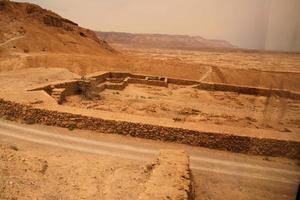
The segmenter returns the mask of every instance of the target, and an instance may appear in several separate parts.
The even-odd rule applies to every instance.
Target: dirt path
[[[1,121],[0,124],[0,135],[41,144],[55,146],[83,152],[105,155],[121,157],[121,158],[137,160],[150,160],[156,157],[159,149],[157,147],[149,148],[150,147],[145,148],[138,145],[137,146],[113,142],[103,141],[95,141],[76,137],[57,134],[23,125],[13,123],[9,123]],[[253,179],[253,181],[260,180],[281,183],[292,185],[297,185],[300,179],[300,170],[290,169],[286,167],[282,168],[275,165],[273,166],[264,166],[257,164],[242,162],[238,160],[234,161],[230,161],[223,157],[209,157],[206,155],[202,155],[197,152],[191,152],[191,166],[193,170],[198,170],[241,177],[245,177]]]
[[[0,47],[5,45],[11,42],[25,37],[23,34],[22,36],[18,36],[10,39],[4,42],[5,43],[0,43]]]
[[[202,81],[206,79],[212,72],[212,67],[209,67],[209,68],[203,75],[200,79],[199,81],[201,82]]]
[[[90,169],[96,169],[101,171],[88,173],[98,173],[96,186],[100,188],[100,191],[114,191],[118,190],[118,192],[107,193],[103,199],[117,199],[115,195],[119,196],[119,199],[132,199],[130,189],[126,188],[128,185],[128,181],[139,181],[143,180],[141,174],[137,174],[134,163],[146,163],[153,161],[157,154],[159,149],[185,149],[191,156],[191,167],[196,190],[196,200],[219,199],[230,200],[233,196],[240,200],[250,200],[254,199],[265,200],[271,199],[276,200],[286,199],[289,200],[294,200],[300,178],[300,168],[295,161],[279,158],[266,158],[226,152],[185,145],[148,140],[110,134],[96,133],[92,131],[76,130],[71,131],[61,128],[36,125],[27,125],[6,121],[0,120],[0,140],[4,144],[15,145],[21,148],[20,153],[27,152],[28,156],[46,158],[51,165],[50,169],[54,170],[49,176],[56,172],[54,165],[65,165],[65,170],[71,170],[74,175],[74,182],[77,183],[81,178],[75,179],[77,173],[80,174],[82,179],[87,176],[85,170]],[[127,164],[121,165],[125,168],[113,175],[105,171],[105,166],[120,165],[115,163],[117,160]],[[56,186],[58,180],[54,179],[55,183],[49,183],[47,187],[54,188],[53,190],[61,190],[60,195],[70,196],[72,193],[64,192],[64,186],[60,185]],[[104,166],[93,166],[95,163],[108,164]],[[81,194],[83,196],[88,194],[83,190]],[[66,164],[60,163],[60,160],[71,164]],[[83,189],[87,184],[80,184]],[[35,181],[42,183],[44,179]],[[129,198],[122,198],[125,194]],[[108,159],[112,162],[103,162]],[[71,187],[71,183],[65,187]],[[124,177],[124,174],[131,174]]]

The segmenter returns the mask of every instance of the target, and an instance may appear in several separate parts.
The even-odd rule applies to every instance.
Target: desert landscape
[[[300,54],[296,52],[284,52],[242,49],[224,40],[208,39],[198,36],[159,34],[141,34],[93,31],[81,27],[76,23],[38,5],[1,0],[0,8],[0,199],[187,199],[207,200],[212,199],[295,199],[300,179]]]

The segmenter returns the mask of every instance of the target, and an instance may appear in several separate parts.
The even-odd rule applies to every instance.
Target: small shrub
[[[85,37],[87,37],[85,33],[81,32],[80,33],[79,32],[80,36]]]
[[[182,121],[182,119],[180,118],[175,117],[175,118],[172,119],[175,121]]]
[[[25,119],[24,123],[25,121],[25,125],[26,124],[30,125],[35,123],[36,122],[32,119]]]
[[[19,150],[17,146],[15,145],[10,145],[9,148],[13,150],[18,151]]]
[[[264,157],[263,160],[270,161],[272,160],[268,157]]]
[[[39,171],[43,174],[45,174],[48,168],[48,164],[46,160],[45,163],[43,165],[41,170]]]
[[[75,124],[71,124],[68,126],[68,130],[73,131],[76,127],[76,125]]]

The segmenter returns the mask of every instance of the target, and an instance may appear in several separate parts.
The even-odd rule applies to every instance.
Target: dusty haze
[[[177,0],[152,1],[142,0],[112,0],[108,1],[100,0],[90,0],[86,1],[74,0],[30,0],[27,2],[32,2],[59,13],[67,18],[78,22],[81,26],[96,30],[109,31],[120,31],[138,33],[161,33],[178,34],[199,35],[206,38],[217,39],[224,39],[242,48],[248,48],[287,51],[300,51],[300,11],[300,0],[191,0],[187,1]]]

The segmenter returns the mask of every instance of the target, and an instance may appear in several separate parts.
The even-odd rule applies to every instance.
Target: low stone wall
[[[56,100],[60,104],[64,101],[66,96],[74,95],[75,94],[79,93],[81,88],[86,87],[91,83],[83,80],[69,80],[71,81],[66,81],[54,83],[49,84],[40,86],[33,89],[28,90],[30,91],[34,91],[43,90],[46,92]]]
[[[188,80],[178,79],[172,78],[168,78],[168,83],[178,85],[196,85],[200,83],[198,81]]]
[[[143,200],[159,200],[170,199],[191,200],[195,199],[194,192],[192,185],[191,175],[189,167],[189,160],[188,156],[184,151],[180,150],[161,150],[158,158],[155,164],[151,168],[152,172],[149,179],[145,184],[146,188],[144,192],[140,194],[138,199]]]
[[[127,80],[128,83],[142,84],[146,85],[150,85],[163,87],[167,87],[168,85],[169,84],[165,81],[155,80],[148,80],[147,77],[145,79],[133,78],[129,77]]]
[[[111,76],[109,72],[105,72],[107,73],[103,73],[97,74],[99,73],[94,73],[90,75],[85,76],[84,79],[91,80],[92,83],[93,81],[93,84],[97,85],[101,83],[104,83],[105,82],[107,78],[111,78]]]
[[[163,87],[168,87],[168,83],[164,81],[162,81],[156,80],[158,81],[154,80],[147,80],[146,85],[158,86]]]
[[[216,91],[235,92],[243,94],[256,95],[265,96],[276,95],[280,97],[294,99],[300,99],[300,93],[292,92],[285,90],[274,89],[262,88],[252,87],[240,86],[225,84],[210,83],[204,82],[200,82],[195,88],[203,90]]]
[[[124,79],[126,78],[106,78],[106,81],[113,83],[120,83],[124,82]]]
[[[128,85],[124,82],[120,83],[106,83],[105,85],[105,89],[117,90],[121,90],[126,89],[124,88]]]
[[[148,81],[146,79],[142,79],[129,77],[127,80],[128,83],[139,84],[146,84]]]
[[[152,125],[148,124],[109,120],[74,114],[36,108],[26,105],[24,105],[0,99],[0,117],[11,120],[22,120],[28,123],[35,123],[53,126],[91,130],[106,133],[126,135],[148,139],[149,139],[173,142],[222,150],[234,152],[268,156],[280,156],[295,159],[300,159],[300,142],[292,141],[270,139],[268,138],[260,138],[244,136],[199,131],[186,129]]]
[[[67,81],[59,83],[54,83],[50,85],[47,85],[33,89],[34,90],[44,90],[51,95],[51,90],[54,88],[65,88],[65,92],[64,95],[67,96],[72,95],[76,93],[81,89],[78,87],[83,85],[83,83],[89,82],[89,84],[94,85],[105,84],[109,86],[104,88],[110,89],[116,89],[121,90],[125,88],[128,83],[151,85],[155,86],[168,87],[168,84],[185,85],[196,85],[194,88],[211,91],[215,91],[234,92],[244,94],[266,96],[274,95],[285,98],[296,99],[300,99],[300,93],[277,89],[262,88],[254,87],[240,86],[225,84],[203,82],[170,78],[164,78],[152,76],[147,76],[135,74],[118,72],[105,72],[101,73],[96,73],[85,77],[87,80],[75,80]],[[119,83],[120,84],[113,85],[108,83],[106,84],[106,81],[111,82]]]
[[[168,85],[167,78],[151,77],[146,77],[147,83],[145,84],[150,85],[164,87],[168,87]]]

